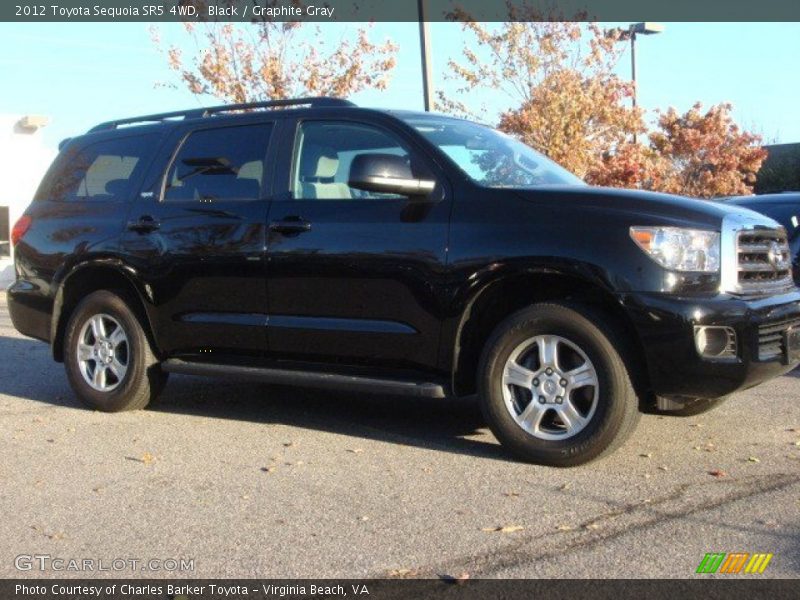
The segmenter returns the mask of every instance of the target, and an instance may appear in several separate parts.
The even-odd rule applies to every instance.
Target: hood
[[[677,226],[719,229],[724,216],[735,214],[748,220],[755,219],[768,222],[773,221],[765,216],[743,207],[709,200],[703,200],[668,194],[638,190],[585,186],[574,186],[552,185],[533,188],[518,188],[514,190],[521,198],[557,205],[569,204],[571,209],[584,209],[587,215],[599,211],[606,214],[615,212],[624,215],[634,216],[643,225],[672,225]]]

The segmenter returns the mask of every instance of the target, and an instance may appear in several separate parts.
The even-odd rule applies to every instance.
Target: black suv
[[[724,396],[792,370],[800,360],[800,293],[792,283],[786,231],[773,220],[743,208],[658,194],[591,187],[513,138],[472,122],[424,113],[362,109],[337,98],[312,98],[167,113],[104,123],[66,142],[13,233],[17,278],[7,295],[14,326],[22,333],[48,342],[80,400],[105,412],[144,408],[162,389],[168,373],[238,376],[266,382],[437,398],[477,395],[490,427],[503,444],[527,460],[558,466],[578,465],[612,450],[631,432],[642,409],[695,415],[716,405]]]

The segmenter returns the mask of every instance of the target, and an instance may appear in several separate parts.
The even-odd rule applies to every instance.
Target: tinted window
[[[359,190],[348,185],[351,165],[357,156],[365,154],[388,154],[400,157],[406,161],[415,177],[431,179],[429,171],[413,157],[409,151],[393,136],[382,130],[371,126],[353,123],[328,121],[309,121],[301,124],[298,133],[291,188],[293,199],[344,200],[393,199],[406,199],[406,196]]]
[[[133,186],[144,168],[147,157],[158,140],[158,134],[121,137],[95,143],[79,148],[72,149],[68,147],[56,162],[48,175],[46,183],[37,195],[37,199],[46,199],[60,201],[97,201],[124,200],[129,198]]]
[[[552,184],[585,185],[583,181],[562,167],[521,142],[494,129],[464,120],[434,116],[412,116],[404,120],[449,157],[461,171],[479,185],[490,187],[529,187]]]
[[[189,135],[182,145],[166,176],[164,195],[165,201],[193,201],[206,203],[228,200],[255,200],[261,196],[264,173],[264,165],[272,124],[258,125],[229,127],[196,131]]]

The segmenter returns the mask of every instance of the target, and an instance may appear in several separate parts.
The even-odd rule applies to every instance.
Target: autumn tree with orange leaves
[[[591,179],[596,171],[603,168],[602,159],[604,154],[628,144],[634,133],[645,132],[641,111],[630,107],[632,85],[614,74],[613,70],[623,50],[615,34],[610,34],[595,24],[549,21],[507,22],[495,27],[466,20],[463,27],[468,36],[463,52],[463,61],[449,61],[450,78],[458,81],[457,98],[468,97],[474,90],[490,90],[502,93],[515,107],[501,114],[498,127],[548,156],[582,178]],[[466,105],[440,92],[439,106],[450,113],[471,114]]]
[[[449,78],[457,81],[457,98],[470,97],[470,93],[479,90],[502,93],[514,107],[500,114],[498,128],[524,141],[592,184],[620,187],[632,187],[702,197],[751,193],[756,174],[766,155],[758,136],[741,130],[731,119],[729,104],[720,104],[703,113],[699,104],[681,116],[673,108],[660,115],[656,128],[648,137],[642,111],[631,106],[632,83],[617,76],[613,71],[626,46],[619,43],[619,30],[605,30],[595,23],[544,21],[508,22],[493,26],[470,21],[465,14],[457,15],[468,35],[461,60],[449,61]],[[439,108],[451,113],[473,116],[475,109],[440,91]],[[633,142],[634,134],[639,134],[640,143]]]
[[[745,195],[751,193],[756,180],[756,175],[768,153],[760,145],[761,137],[741,130],[731,117],[731,105],[727,103],[720,104],[703,111],[700,102],[696,104],[684,114],[680,114],[672,108],[661,114],[658,123],[658,130],[650,134],[650,146],[666,163],[658,189],[663,191],[698,197],[711,197],[727,195]]]
[[[181,82],[194,94],[215,96],[227,102],[238,103],[308,96],[327,96],[346,97],[367,88],[385,89],[395,64],[396,46],[389,40],[382,43],[371,43],[366,26],[354,30],[346,25],[328,24],[313,26],[296,21],[282,22],[265,20],[247,24],[208,22],[183,24],[189,45],[163,44],[160,30],[150,30],[153,41],[166,56],[170,68],[177,73]]]

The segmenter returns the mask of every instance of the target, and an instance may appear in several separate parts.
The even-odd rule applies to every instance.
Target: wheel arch
[[[457,397],[474,394],[477,389],[478,366],[485,343],[498,324],[514,313],[532,304],[543,302],[565,302],[589,307],[608,316],[613,327],[618,331],[627,347],[618,349],[627,366],[637,393],[643,403],[651,401],[652,397],[644,350],[633,323],[609,287],[596,278],[590,277],[579,271],[566,272],[549,269],[521,269],[506,271],[484,282],[472,295],[461,315],[454,339],[452,353],[452,390]]]
[[[54,360],[60,362],[64,360],[63,349],[66,327],[74,310],[83,298],[90,293],[100,290],[108,290],[119,294],[127,301],[131,309],[138,317],[153,348],[157,349],[155,342],[151,317],[146,304],[147,292],[137,281],[136,270],[117,259],[98,259],[81,263],[71,268],[61,279],[55,295],[51,320],[51,349]]]

